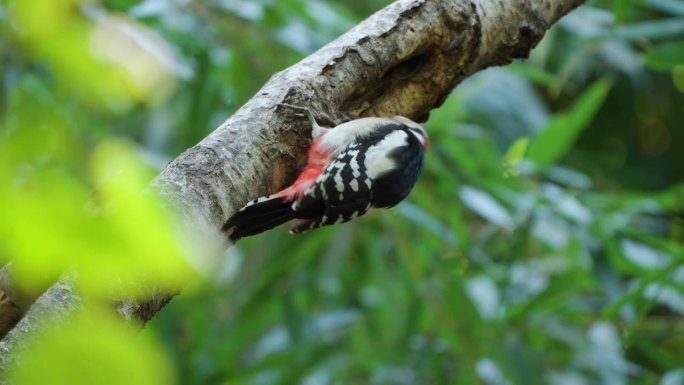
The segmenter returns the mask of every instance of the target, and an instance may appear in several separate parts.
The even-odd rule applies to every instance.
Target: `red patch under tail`
[[[314,184],[319,175],[320,175],[331,160],[329,153],[321,148],[320,141],[323,135],[321,135],[313,141],[308,153],[308,158],[306,167],[301,172],[293,184],[287,188],[275,194],[282,197],[284,201],[289,202],[296,200],[310,187]]]

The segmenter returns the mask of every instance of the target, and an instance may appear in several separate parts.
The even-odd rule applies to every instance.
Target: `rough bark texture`
[[[418,121],[426,121],[431,109],[439,106],[458,83],[475,72],[490,66],[507,64],[513,59],[526,57],[550,26],[566,13],[581,4],[584,0],[400,0],[375,14],[350,31],[290,68],[276,74],[253,98],[209,136],[174,160],[153,183],[166,201],[177,208],[185,225],[197,231],[209,244],[223,245],[219,229],[227,218],[247,201],[281,189],[294,179],[299,169],[304,165],[310,132],[308,121],[301,113],[280,103],[308,107],[321,124],[333,125],[351,117],[403,115]],[[36,327],[35,323],[49,315],[67,311],[79,302],[66,284],[59,284],[47,291],[0,344],[0,357],[9,357],[27,332]],[[146,322],[173,297],[152,291],[149,302],[141,303],[124,303],[118,308],[124,317]],[[0,362],[0,374],[3,368],[4,358]]]
[[[9,264],[0,269],[0,339],[21,319],[29,304],[20,305],[22,295],[18,293],[16,287],[13,283],[9,271],[11,265]]]
[[[3,338],[0,342],[0,383],[5,383],[7,368],[12,361],[30,342],[30,338],[33,332],[52,322],[59,322],[66,315],[78,308],[80,300],[77,294],[73,291],[72,287],[68,282],[67,278],[51,287],[33,303],[28,311],[24,313],[21,319]]]

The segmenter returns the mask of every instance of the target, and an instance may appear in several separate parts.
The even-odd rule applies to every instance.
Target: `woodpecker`
[[[429,139],[425,130],[417,123],[403,116],[394,116],[386,118],[369,117],[352,120],[332,128],[320,127],[311,116],[313,140],[309,149],[307,164],[292,185],[277,193],[253,200],[229,218],[222,229],[233,243],[243,237],[257,234],[294,219],[290,233],[300,233],[324,226],[346,222],[365,213],[372,208],[390,208],[402,201],[409,194],[416,182],[422,169],[424,154],[429,145]]]

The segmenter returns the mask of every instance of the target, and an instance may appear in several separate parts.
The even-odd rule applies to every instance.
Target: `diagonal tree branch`
[[[309,107],[320,123],[337,124],[345,117],[403,115],[418,121],[426,121],[430,110],[440,105],[456,85],[475,72],[490,66],[508,64],[512,59],[526,57],[551,25],[568,12],[581,4],[584,0],[399,0],[375,14],[345,34],[295,65],[274,75],[253,98],[205,139],[179,156],[152,182],[165,201],[179,211],[182,223],[218,249],[225,248],[225,242],[218,230],[230,214],[249,200],[281,189],[294,179],[299,169],[304,165],[310,130],[308,120],[280,103]],[[124,317],[145,323],[174,296],[150,290],[150,300],[144,303],[129,302],[119,307]],[[0,353],[12,355],[12,348],[7,341],[20,341],[42,316],[31,308],[31,318],[25,317],[0,344]],[[70,301],[62,310],[77,306],[78,299],[73,295],[59,297]],[[51,302],[41,298],[33,306]],[[51,288],[43,297],[55,292],[65,293]],[[4,365],[0,361],[0,374]]]
[[[209,136],[174,160],[159,176],[154,184],[166,201],[180,209],[185,223],[199,229],[203,237],[223,239],[217,232],[231,213],[253,198],[278,191],[291,182],[304,164],[310,136],[309,122],[281,103],[308,106],[320,122],[340,123],[340,117],[404,115],[418,121],[427,120],[430,110],[440,105],[458,83],[472,74],[488,66],[508,64],[514,58],[526,57],[553,23],[584,1],[580,0],[400,0],[373,15],[353,29],[293,66],[274,75],[254,97]],[[158,309],[148,305],[145,310],[136,310],[128,317],[146,320]]]
[[[17,292],[16,286],[12,281],[9,271],[11,265],[9,264],[0,269],[0,339],[22,318],[27,306],[26,302],[22,300],[24,296]]]

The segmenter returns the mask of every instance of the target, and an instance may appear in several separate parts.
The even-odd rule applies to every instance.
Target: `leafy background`
[[[189,384],[357,383],[366,384],[684,384],[684,223],[682,219],[684,159],[684,4],[681,0],[591,1],[553,27],[527,60],[482,72],[463,82],[426,123],[432,143],[421,179],[408,200],[390,211],[369,215],[351,223],[295,237],[280,229],[243,241],[226,253],[223,266],[210,276],[189,276],[172,225],[150,200],[136,193],[170,160],[208,134],[258,90],[267,79],[338,36],[389,1],[93,0],[4,0],[0,6],[0,86],[0,262],[10,261],[25,290],[38,293],[68,266],[77,273],[86,308],[69,323],[49,328],[12,372],[15,383],[90,383]],[[115,291],[134,297],[139,280],[170,286],[190,280],[192,284],[134,337],[101,300]]]

